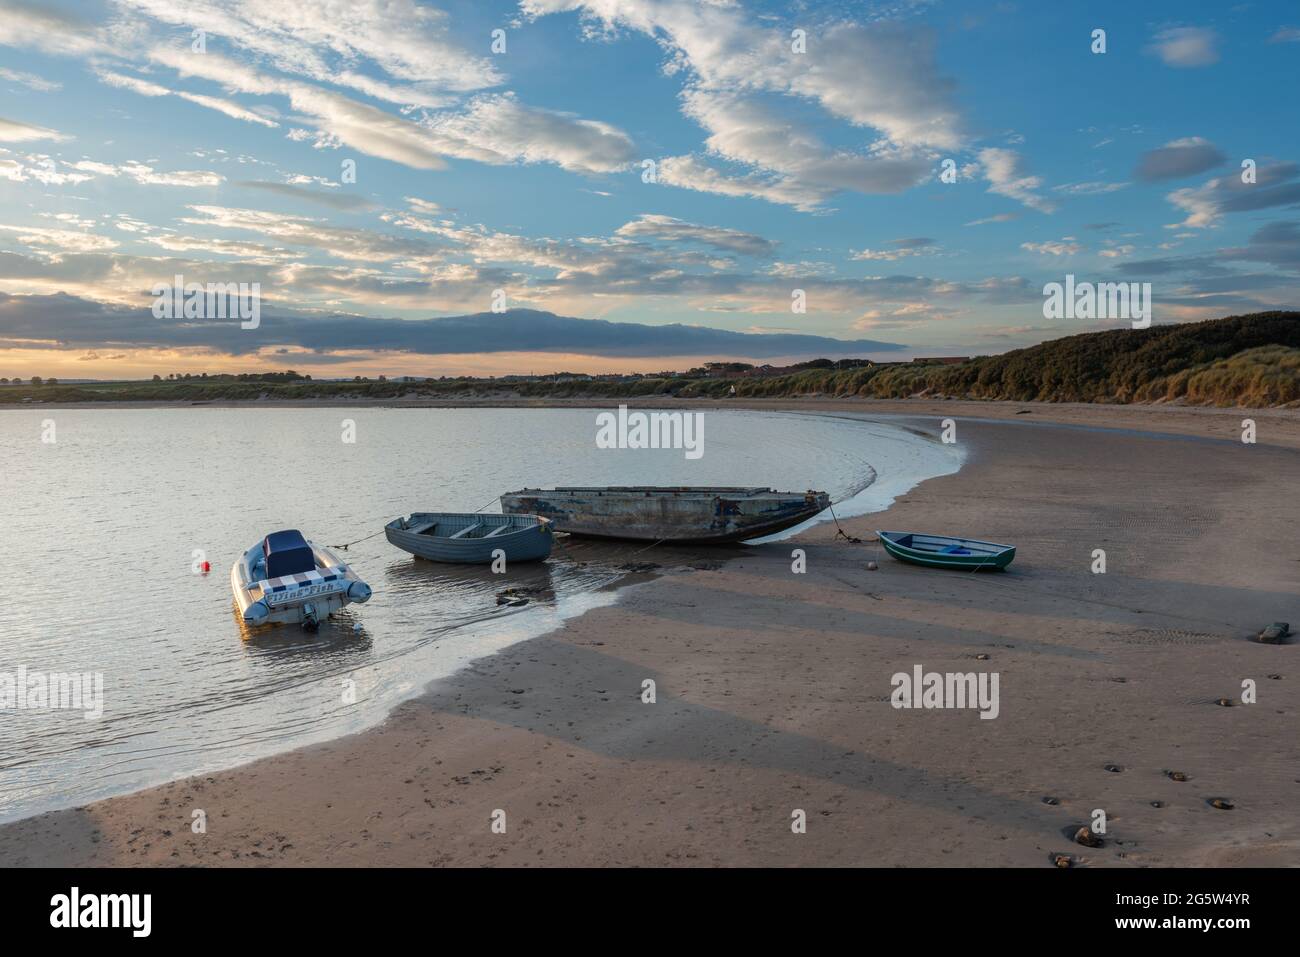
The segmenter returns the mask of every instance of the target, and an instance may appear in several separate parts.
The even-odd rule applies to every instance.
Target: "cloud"
[[[974,226],[1012,221],[1020,217],[1018,213],[1002,213],[964,223],[965,226]]]
[[[940,74],[934,53],[935,31],[910,23],[879,21],[867,25],[839,21],[807,29],[807,53],[794,53],[788,31],[771,29],[767,24],[748,18],[746,10],[737,4],[668,0],[651,3],[615,3],[608,0],[523,0],[521,8],[532,17],[577,10],[604,29],[604,36],[615,36],[619,27],[646,33],[670,53],[669,72],[688,74],[692,88],[716,92],[765,91],[816,101],[830,114],[858,126],[880,130],[893,144],[951,149],[961,145],[960,115],[953,103],[954,83]]]
[[[0,224],[0,231],[14,234],[17,241],[25,245],[37,247],[45,247],[60,253],[98,252],[112,249],[118,246],[117,242],[109,238],[86,232],[59,229],[8,225]]]
[[[500,84],[503,79],[487,56],[475,56],[447,39],[447,13],[409,0],[360,0],[340,6],[292,1],[268,3],[260,0],[116,0],[119,6],[173,26],[201,28],[280,72],[353,89],[365,95],[401,105],[427,107],[447,105],[450,94],[470,92]],[[379,79],[362,72],[358,67],[366,62],[390,79]]]
[[[1166,224],[1166,228],[1207,228],[1215,225],[1222,216],[1228,213],[1250,211],[1300,203],[1300,182],[1294,181],[1300,173],[1300,164],[1293,162],[1282,162],[1257,167],[1255,183],[1244,183],[1239,174],[1234,173],[1209,180],[1201,187],[1179,189],[1167,195],[1166,199],[1188,215],[1179,223]]]
[[[1043,186],[1041,178],[1025,174],[1022,158],[1015,151],[999,148],[986,148],[979,151],[978,158],[986,180],[991,184],[987,192],[1011,198],[1030,208],[1046,213],[1054,212],[1057,205],[1035,192]]]
[[[183,223],[225,231],[230,230],[247,231],[270,237],[289,246],[322,250],[339,259],[351,259],[366,262],[383,262],[440,258],[440,247],[425,240],[379,233],[371,230],[330,226],[322,220],[261,210],[207,205],[189,206],[199,216],[182,218]]]
[[[1269,39],[1268,43],[1296,42],[1300,42],[1300,28],[1292,26],[1284,26],[1279,28]]]
[[[1157,149],[1144,153],[1135,174],[1138,179],[1149,182],[1180,178],[1205,172],[1226,162],[1226,157],[1212,142],[1200,137],[1189,137],[1172,141]]]
[[[0,80],[16,83],[38,92],[53,92],[61,89],[62,85],[58,82],[46,80],[34,74],[0,67]]]
[[[1099,251],[1099,255],[1103,258],[1121,258],[1131,254],[1135,249],[1134,245],[1124,244],[1120,244]]]
[[[892,248],[881,250],[863,249],[852,253],[850,258],[854,260],[883,261],[895,261],[900,259],[914,256],[930,254],[935,251],[935,240],[925,237],[895,239],[889,244]]]
[[[25,142],[43,140],[65,141],[71,138],[54,130],[17,121],[0,118],[0,141],[11,142]]]
[[[1166,66],[1181,68],[1191,68],[1211,65],[1219,61],[1218,43],[1220,38],[1213,29],[1201,27],[1172,27],[1157,33],[1146,51],[1158,56]]]
[[[1027,242],[1020,244],[1023,249],[1043,255],[1050,255],[1055,257],[1064,256],[1072,256],[1082,251],[1083,247],[1078,243],[1073,241],[1073,237],[1066,237],[1061,241]]]
[[[755,178],[776,189],[743,191],[767,200],[779,197],[781,188],[793,189],[786,194],[799,209],[812,209],[840,190],[872,194],[902,192],[930,176],[931,159],[916,151],[879,147],[872,151],[857,152],[827,147],[806,125],[791,116],[778,114],[750,95],[691,89],[682,94],[683,112],[709,132],[704,144],[710,155],[747,168],[746,178],[739,180],[742,186],[752,185]],[[714,170],[715,178],[734,179]],[[700,189],[703,180],[690,187]]]
[[[623,169],[635,157],[632,142],[626,134],[609,124],[525,105],[512,94],[487,94],[474,97],[461,109],[428,114],[413,121],[335,92],[298,81],[272,77],[214,52],[197,57],[166,47],[152,50],[152,59],[187,76],[205,78],[249,95],[284,95],[303,121],[317,128],[317,146],[346,145],[364,154],[419,169],[445,169],[447,156],[495,165],[549,162],[574,172],[607,173]]]
[[[116,177],[123,176],[133,179],[141,185],[155,185],[197,188],[202,187],[215,187],[224,182],[224,176],[211,171],[195,170],[161,171],[143,163],[132,161],[119,165],[84,160],[71,163],[71,167],[82,172],[98,176]]]
[[[652,3],[618,4],[603,0],[523,0],[522,9],[531,17],[576,10],[582,14],[588,37],[613,37],[623,28],[645,33],[670,54],[666,72],[683,75],[682,112],[705,128],[708,156],[743,167],[734,173],[693,155],[679,155],[663,161],[660,182],[700,191],[764,199],[812,212],[838,190],[894,194],[926,180],[937,149],[959,149],[966,140],[953,99],[954,83],[940,74],[934,52],[936,34],[927,28],[900,22],[807,24],[807,52],[792,50],[790,34],[753,18],[738,4],[668,0]],[[813,132],[814,126],[798,118],[809,102],[855,127],[878,131],[880,137],[858,149],[827,146]]]
[[[47,155],[39,154],[29,154],[17,159],[0,159],[0,178],[8,179],[15,182],[38,182],[48,186],[73,185],[87,181],[94,177],[89,173],[77,171]],[[9,154],[16,157],[22,154]]]
[[[1078,183],[1064,184],[1053,187],[1053,191],[1064,193],[1070,195],[1099,195],[1114,192],[1128,187],[1130,184],[1126,182],[1110,182],[1091,181]]]
[[[900,330],[919,327],[938,321],[951,319],[956,314],[954,310],[938,308],[927,302],[909,302],[889,306],[884,308],[869,310],[852,323],[852,328],[860,331],[877,330]]]
[[[786,177],[760,173],[730,174],[694,156],[685,155],[662,158],[657,164],[657,182],[696,191],[735,197],[754,198],[794,207],[806,211],[815,210],[827,197],[827,190],[801,184]]]
[[[1300,223],[1293,221],[1276,221],[1259,228],[1251,237],[1248,246],[1224,249],[1219,251],[1220,258],[1231,261],[1245,261],[1264,262],[1289,271],[1300,271]]]
[[[447,141],[444,147],[449,153],[492,162],[552,163],[564,169],[586,173],[610,173],[625,169],[635,156],[632,141],[625,133],[606,123],[579,118],[571,114],[524,106],[511,93],[477,96],[462,111],[437,114],[427,119],[426,126]]]
[[[46,4],[37,5],[15,0],[0,0],[0,45],[19,47],[30,47],[49,54],[78,56],[99,52],[103,46],[96,27],[79,18],[55,9]]]
[[[673,242],[704,244],[724,251],[753,256],[767,256],[777,248],[775,242],[754,234],[727,228],[697,225],[665,215],[643,214],[637,219],[624,225],[615,230],[615,235],[637,239],[641,238]]]
[[[279,123],[241,106],[237,103],[228,99],[181,91],[175,91],[161,85],[132,76],[108,70],[97,70],[96,75],[100,81],[108,85],[127,90],[148,97],[175,96],[224,114],[232,118],[276,129]]]
[[[316,203],[341,211],[356,211],[372,209],[377,205],[371,200],[355,193],[325,192],[306,188],[294,183],[282,183],[262,181],[237,181],[233,186],[273,193],[287,198]]]

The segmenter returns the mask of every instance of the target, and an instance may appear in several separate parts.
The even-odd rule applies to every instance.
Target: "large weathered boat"
[[[371,597],[371,588],[330,550],[306,540],[297,529],[273,532],[246,551],[232,566],[231,577],[232,588],[239,612],[246,624],[296,623],[313,632],[326,617],[350,603],[363,603]]]
[[[810,519],[831,505],[826,492],[782,492],[759,487],[630,487],[558,487],[552,490],[525,489],[501,495],[502,511],[508,514],[533,514],[552,520],[558,531],[587,536],[691,544],[720,544],[764,537]]]
[[[492,562],[498,552],[510,563],[543,560],[549,556],[553,545],[552,522],[534,515],[511,515],[472,513],[415,513],[407,518],[396,518],[385,526],[385,536],[391,544],[418,557],[439,562],[484,564]]]

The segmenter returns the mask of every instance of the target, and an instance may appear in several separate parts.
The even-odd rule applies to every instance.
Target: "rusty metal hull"
[[[501,495],[502,511],[508,514],[535,514],[553,521],[557,530],[583,536],[688,544],[725,544],[753,539],[776,533],[812,518],[831,505],[826,492],[781,492],[763,488],[719,487],[640,487],[560,487],[552,490],[526,489]]]

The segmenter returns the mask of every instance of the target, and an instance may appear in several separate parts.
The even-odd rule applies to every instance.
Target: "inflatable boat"
[[[313,632],[326,617],[353,602],[363,603],[371,597],[372,589],[332,552],[305,539],[299,530],[292,529],[273,532],[246,551],[232,568],[231,581],[235,600],[244,622],[250,625],[296,623]]]

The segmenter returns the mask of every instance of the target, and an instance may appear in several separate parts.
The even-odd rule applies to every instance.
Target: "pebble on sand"
[[[1056,867],[1063,869],[1069,868],[1073,865],[1073,860],[1070,856],[1062,854],[1058,854],[1053,857],[1053,862]]]
[[[1258,636],[1259,641],[1265,643],[1281,643],[1289,634],[1289,623],[1285,622],[1275,622],[1261,631]]]
[[[1074,839],[1078,844],[1092,848],[1102,847],[1104,843],[1103,839],[1094,834],[1088,826],[1082,826],[1076,833]]]
[[[874,561],[869,561],[866,566],[867,570],[874,571],[878,569],[878,564]]]
[[[1170,779],[1177,782],[1185,782],[1189,779],[1186,773],[1179,771],[1170,771],[1166,773]]]
[[[1212,807],[1223,810],[1230,810],[1236,806],[1226,799],[1220,798],[1215,798],[1209,801],[1209,802]]]
[[[1107,764],[1103,767],[1106,771],[1114,773],[1119,773],[1123,770],[1121,766],[1114,764]]]
[[[1233,705],[1232,700],[1226,697],[1221,697],[1214,702],[1219,706],[1226,707],[1232,707]]]

